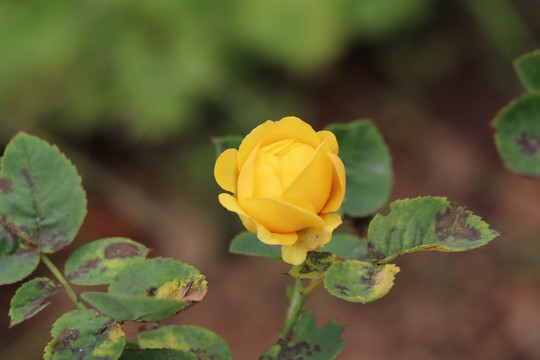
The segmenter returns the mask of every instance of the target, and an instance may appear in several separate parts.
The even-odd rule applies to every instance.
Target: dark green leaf
[[[514,61],[514,66],[520,80],[526,89],[530,91],[540,91],[540,50],[535,50],[535,51],[527,53],[521,56]]]
[[[68,280],[75,284],[82,285],[89,285],[108,284],[117,273],[120,270],[130,264],[144,260],[149,250],[141,244],[131,240],[123,238],[107,238],[88,243],[75,251],[67,260],[65,266],[65,273]]]
[[[11,301],[9,313],[11,320],[10,327],[15,325],[33,316],[46,307],[49,303],[44,301],[49,297],[62,289],[61,285],[52,280],[45,277],[39,277],[31,280],[22,285],[17,291]]]
[[[347,261],[334,263],[328,270],[324,282],[326,289],[333,295],[347,301],[364,303],[374,301],[387,294],[393,285],[395,274],[399,272],[399,268],[397,266],[390,264],[375,266],[370,262],[363,262],[355,260],[345,260]]]
[[[102,313],[116,320],[122,321],[126,320],[159,321],[172,315],[186,306],[186,302],[169,299],[163,299],[150,296],[116,293],[86,292],[82,294],[82,298]]]
[[[9,255],[0,255],[0,285],[10,284],[22,280],[33,272],[39,263],[39,252],[32,250],[26,250],[20,249]]]
[[[232,253],[246,255],[259,256],[263,256],[273,260],[281,260],[281,246],[276,246],[268,245],[263,243],[258,239],[256,234],[246,231],[237,235],[232,241],[228,250]]]
[[[219,336],[213,332],[207,329],[195,326],[177,326],[174,325],[162,327],[155,329],[138,333],[138,338],[141,348],[161,348],[165,347],[180,350],[194,355],[196,359],[203,360],[211,359],[232,360],[232,353],[227,343]]]
[[[522,175],[540,177],[540,95],[534,94],[529,94],[514,100],[498,114],[494,120],[493,124],[496,130],[495,137],[495,142],[501,156],[504,160],[507,167],[512,171]]]
[[[345,165],[347,181],[346,193],[341,212],[356,217],[366,216],[373,213],[388,201],[393,181],[393,174],[389,152],[380,134],[373,124],[365,119],[345,124],[328,125],[327,129],[335,134],[339,145],[339,156]]]
[[[38,138],[24,133],[19,133],[8,145],[1,160],[0,181],[0,214],[4,227],[12,234],[39,248],[42,252],[51,253],[60,250],[71,242],[75,236],[82,222],[86,212],[86,197],[81,185],[81,180],[75,168],[70,162],[57,148]]]
[[[46,346],[44,360],[60,360],[64,359],[69,360],[75,359],[82,360],[103,360],[108,359],[113,360],[119,358],[123,350],[125,343],[125,335],[120,325],[114,322],[106,316],[100,314],[94,310],[76,310],[65,314],[57,320],[53,327],[51,332],[53,340]]]
[[[120,360],[197,360],[197,358],[192,355],[179,350],[171,349],[125,349],[120,358]]]
[[[385,216],[377,214],[370,224],[368,232],[368,250],[372,260],[381,263],[385,263],[403,254],[424,250],[431,250],[452,252],[469,250],[484,245],[500,234],[491,228],[477,216],[464,208],[448,202],[445,198],[435,197],[421,197],[413,199],[400,200],[393,202],[390,206],[391,210],[389,214]]]
[[[343,348],[345,341],[339,338],[344,329],[344,326],[332,320],[320,329],[315,328],[316,323],[311,311],[304,311],[301,315],[297,323],[297,328],[295,340],[289,341],[283,339],[279,339],[277,344],[271,347],[270,350],[263,354],[259,360],[331,360],[336,358]]]
[[[323,252],[313,251],[309,252],[305,262],[299,265],[293,266],[289,273],[289,274],[298,278],[303,278],[316,279],[324,277],[327,270],[337,259],[336,255],[328,252]]]
[[[243,137],[239,136],[225,136],[221,137],[212,137],[212,142],[214,143],[216,151],[216,157],[217,157],[224,151],[230,148],[233,148],[238,149],[243,139]]]
[[[370,261],[367,248],[367,239],[363,238],[359,238],[353,235],[343,234],[337,234],[332,237],[331,241],[317,251],[334,253],[339,257],[343,259],[347,259],[365,261]]]

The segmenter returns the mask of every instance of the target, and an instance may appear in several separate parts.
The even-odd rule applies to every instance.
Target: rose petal
[[[289,246],[283,245],[281,248],[282,256],[282,260],[292,265],[298,265],[302,263],[306,260],[307,254],[307,250],[300,246],[295,245]]]
[[[282,119],[276,122],[269,120],[253,129],[244,139],[239,148],[238,165],[240,169],[258,143],[262,141],[262,146],[268,145],[281,140],[288,139],[295,139],[299,142],[312,146],[313,148],[317,148],[321,141],[316,133],[310,125],[295,117],[290,116]]]
[[[227,149],[220,155],[216,161],[214,169],[214,175],[217,182],[220,187],[227,191],[234,193],[236,193],[236,188],[238,180],[238,175],[239,173],[237,165],[237,159],[238,151],[235,149]]]
[[[334,229],[338,227],[342,222],[341,216],[335,213],[328,214],[320,215],[326,223],[322,226],[318,227],[314,227],[308,228],[298,231],[298,241],[294,246],[300,246],[307,250],[315,250],[323,246],[331,240]]]
[[[262,225],[258,223],[246,214],[238,203],[237,199],[230,195],[231,194],[221,193],[218,198],[221,204],[228,210],[237,213],[245,227],[250,231],[256,234],[261,242],[271,245],[292,245],[297,241],[298,237],[296,232],[285,234],[278,234],[272,233]]]
[[[339,148],[337,140],[335,136],[332,132],[323,130],[324,131],[318,131],[317,134],[322,142],[324,143],[324,149],[331,152],[336,155],[339,153]]]
[[[257,153],[260,147],[261,143],[259,142],[252,151],[244,165],[240,170],[238,178],[237,189],[237,194],[238,198],[250,197],[253,196],[254,188],[254,173],[255,175],[254,165]]]
[[[253,219],[262,225],[271,232],[278,233],[290,233],[308,227],[320,226],[324,224],[324,221],[314,213],[296,205],[278,199],[266,198],[253,198],[238,199],[239,206]]]
[[[337,211],[341,206],[345,194],[346,184],[346,177],[344,164],[338,156],[331,153],[327,153],[328,157],[332,162],[334,167],[333,174],[332,186],[328,200],[324,207],[321,211],[321,213],[328,213]]]
[[[298,236],[296,232],[288,233],[286,234],[272,233],[265,228],[259,224],[257,228],[257,235],[259,240],[264,243],[270,245],[291,245],[297,242]]]
[[[292,182],[284,191],[282,196],[288,198],[295,198],[309,201],[315,209],[314,213],[319,213],[328,200],[332,184],[333,164],[329,159],[326,152],[322,151],[322,143],[316,150],[308,164],[296,177]]]

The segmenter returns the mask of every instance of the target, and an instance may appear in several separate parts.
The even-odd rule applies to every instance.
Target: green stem
[[[54,275],[64,288],[68,295],[75,304],[79,309],[86,309],[86,306],[81,302],[71,286],[66,280],[62,274],[58,269],[52,262],[45,254],[41,253],[40,257],[43,262],[49,269]]]
[[[290,340],[297,321],[303,309],[304,305],[315,289],[322,283],[322,279],[317,280],[305,287],[301,279],[295,278],[295,284],[292,290],[292,293],[290,297],[290,303],[286,314],[286,318],[282,329],[279,334],[279,337],[285,339]]]

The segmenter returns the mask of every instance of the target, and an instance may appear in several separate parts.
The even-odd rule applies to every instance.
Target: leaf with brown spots
[[[54,281],[45,277],[38,277],[40,278],[35,278],[24,284],[18,289],[11,301],[9,313],[11,320],[10,327],[15,325],[33,316],[45,308],[49,303],[45,301],[51,296],[62,289],[61,285]]]
[[[125,267],[134,263],[143,261],[147,256],[149,249],[143,245],[129,239],[119,238],[108,238],[94,241],[86,244],[75,251],[67,260],[65,266],[65,271],[66,277],[70,282],[80,285],[89,285],[108,284],[118,272]]]
[[[94,310],[74,310],[63,315],[54,323],[51,333],[53,338],[46,347],[44,357],[45,360],[67,360],[76,359],[80,360],[107,359],[113,360],[119,358],[122,353],[126,341],[124,332],[119,324],[113,321],[108,317],[101,314]]]
[[[0,164],[0,214],[4,227],[13,235],[24,239],[28,246],[35,247],[41,251],[47,253],[55,252],[67,246],[75,237],[86,213],[86,196],[81,184],[81,179],[73,165],[57,148],[38,138],[24,133],[19,133],[10,142],[6,148]]]
[[[508,169],[516,173],[527,176],[536,177],[540,177],[540,94],[536,93],[534,94],[527,94],[512,101],[498,113],[493,122],[495,130],[495,143],[500,155],[504,161]]]
[[[347,301],[365,303],[377,300],[386,295],[393,286],[395,276],[400,270],[397,266],[390,264],[376,266],[369,262],[363,262],[355,260],[345,260],[347,261],[334,263],[328,270],[324,282],[326,289],[333,295]]]
[[[205,298],[208,288],[206,278],[195,268],[182,262],[167,258],[154,258],[129,265],[120,270],[111,282],[107,294],[90,292],[84,293],[82,297],[102,312],[118,320],[132,320],[155,321],[160,320],[189,307]]]
[[[199,360],[233,360],[231,351],[228,345],[220,336],[209,330],[201,327],[185,325],[181,326],[171,325],[173,326],[166,326],[151,330],[140,332],[137,336],[140,347],[144,349],[167,348],[179,350],[192,355]]]
[[[379,264],[386,263],[403,254],[419,251],[430,250],[453,252],[469,250],[486,244],[500,234],[491,228],[479,217],[462,207],[448,202],[445,198],[437,197],[422,197],[418,198],[394,201],[390,206],[391,210],[389,214],[385,216],[379,214],[372,220],[368,232],[368,251],[372,261]]]
[[[316,328],[315,320],[311,311],[304,311],[300,316],[297,323],[296,338],[290,341],[283,339],[279,339],[277,344],[273,346],[261,356],[259,360],[331,360],[336,358],[343,348],[345,341],[339,338],[345,327],[333,320],[332,320],[320,329]]]
[[[331,265],[336,261],[340,260],[334,253],[313,251],[309,252],[305,262],[299,265],[293,266],[289,272],[289,274],[298,278],[316,279],[324,277],[326,272]]]

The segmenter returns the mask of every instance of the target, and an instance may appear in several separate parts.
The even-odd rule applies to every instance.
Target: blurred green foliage
[[[68,135],[88,135],[95,131],[122,132],[128,138],[158,141],[179,133],[200,116],[203,104],[213,102],[225,107],[231,118],[244,118],[258,102],[249,96],[243,76],[254,60],[295,76],[313,73],[335,60],[353,40],[379,41],[408,27],[418,25],[429,13],[433,0],[281,0],[241,0],[234,2],[217,2],[206,0],[109,1],[99,0],[44,2],[20,2],[2,0],[0,5],[0,130],[5,138],[17,130],[43,126]],[[245,101],[234,101],[235,95],[239,97]]]

